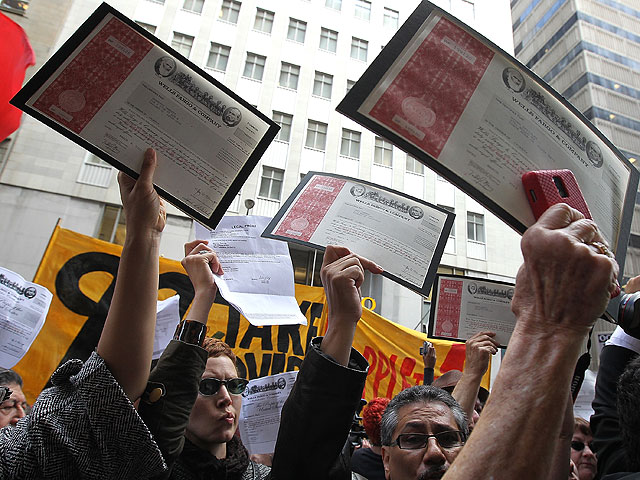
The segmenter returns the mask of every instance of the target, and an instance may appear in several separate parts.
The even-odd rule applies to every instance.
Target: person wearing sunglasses
[[[207,316],[217,293],[213,274],[224,274],[215,253],[204,242],[197,240],[185,245],[185,257],[182,262],[194,287],[194,298],[186,320],[180,323],[175,335],[153,370],[139,412],[152,432],[170,469],[163,478],[228,480],[263,479],[269,475],[269,467],[251,461],[245,448],[235,434],[246,380],[238,378],[234,354],[224,342],[205,337]],[[363,314],[359,289],[364,279],[364,269],[380,274],[383,270],[372,262],[352,254],[347,248],[328,246],[325,253],[321,274],[329,308],[329,325],[326,335],[312,340],[291,393],[282,409],[281,424],[274,452],[271,479],[292,478],[319,479],[341,478],[349,467],[340,458],[366,379],[368,365],[364,357],[351,348],[357,322]],[[328,473],[335,464],[334,473]]]
[[[592,449],[592,445],[593,435],[589,424],[585,419],[575,416],[573,437],[571,443],[571,459],[576,466],[578,473],[579,480],[593,480],[597,472],[597,459],[596,455]]]

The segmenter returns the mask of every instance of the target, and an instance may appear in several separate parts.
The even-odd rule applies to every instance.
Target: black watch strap
[[[207,326],[200,322],[192,320],[184,320],[179,323],[174,334],[174,339],[195,345],[202,346],[206,337],[207,330]]]

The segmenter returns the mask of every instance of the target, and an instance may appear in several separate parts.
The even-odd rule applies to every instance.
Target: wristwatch
[[[195,345],[202,346],[206,337],[207,329],[206,324],[193,320],[182,320],[176,328],[173,339]]]

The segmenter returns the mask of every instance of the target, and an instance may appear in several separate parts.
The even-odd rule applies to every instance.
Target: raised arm
[[[465,362],[462,376],[453,390],[452,395],[458,402],[463,409],[469,420],[471,426],[473,426],[474,418],[474,409],[480,386],[482,379],[488,368],[490,357],[498,351],[498,343],[493,339],[495,332],[479,332],[468,339],[466,343],[465,356]]]
[[[153,188],[153,174],[157,163],[156,154],[151,148],[145,152],[142,167],[137,181],[122,173],[117,176],[126,220],[127,232],[118,270],[114,294],[98,345],[97,351],[129,398],[133,401],[140,397],[146,385],[152,357],[155,327],[159,269],[159,250],[161,234],[166,222],[166,211],[163,203]]]
[[[593,222],[582,218],[580,213],[564,204],[559,204],[550,208],[523,236],[522,247],[524,262],[518,273],[512,307],[518,320],[489,399],[471,437],[444,478],[449,479],[490,478],[545,478],[561,428],[572,375],[582,344],[596,320],[603,312],[610,297],[617,290],[617,263],[608,254],[604,240]],[[536,462],[531,462],[530,452],[536,452]]]
[[[431,342],[424,342],[426,348],[422,354],[424,369],[424,374],[423,385],[431,385],[434,379],[434,370],[436,363],[437,359],[436,350]]]
[[[344,247],[327,246],[321,271],[321,276],[327,299],[328,309],[328,329],[322,343],[321,350],[339,363],[346,366],[349,359],[356,326],[362,314],[360,287],[364,280],[364,270],[366,269],[374,273],[382,273],[382,268],[370,261],[354,254]]]

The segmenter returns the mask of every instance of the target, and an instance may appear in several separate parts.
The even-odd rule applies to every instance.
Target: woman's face
[[[590,445],[592,441],[592,436],[586,435],[577,429],[572,436],[571,459],[577,467],[580,480],[591,480],[595,477],[597,469],[597,462],[595,453],[591,449]],[[573,448],[573,442],[581,442],[585,446],[580,450]]]
[[[188,436],[202,447],[214,444],[224,444],[231,440],[237,429],[242,399],[241,395],[231,395],[224,384],[214,395],[204,396],[199,393],[192,409],[187,428]],[[238,377],[234,363],[228,356],[208,357],[206,368],[201,379],[213,377],[224,380]]]

